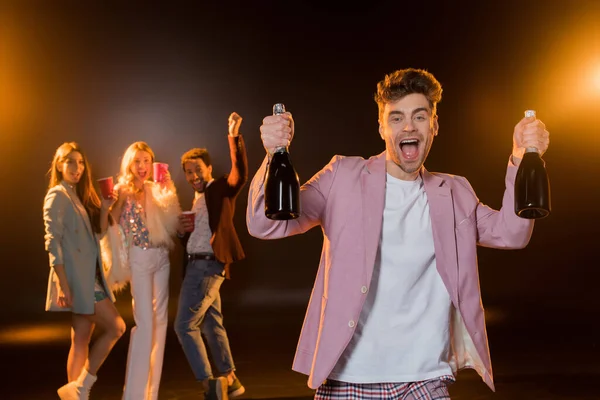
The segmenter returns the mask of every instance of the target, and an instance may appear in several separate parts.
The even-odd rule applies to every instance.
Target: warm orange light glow
[[[493,308],[485,308],[485,320],[487,325],[490,326],[502,325],[508,317],[506,313],[499,309]]]
[[[1,16],[0,23],[0,125],[5,129],[26,118],[31,106],[29,90],[26,83],[24,60],[25,56],[19,51],[24,47],[23,38],[15,22],[9,13]]]
[[[579,13],[563,20],[561,26],[548,33],[548,42],[552,45],[537,53],[539,58],[534,63],[534,71],[530,78],[531,86],[527,88],[530,99],[539,112],[538,117],[544,121],[554,137],[558,139],[557,135],[565,135],[560,139],[580,135],[580,139],[585,138],[587,145],[582,148],[579,141],[561,142],[569,146],[577,146],[577,152],[597,154],[600,137],[597,133],[597,127],[600,120],[600,116],[597,112],[600,101],[600,30],[598,26],[597,13],[582,7]],[[563,146],[563,152],[568,150]]]
[[[600,101],[600,58],[594,59],[589,58],[587,62],[583,62],[581,82],[582,89],[580,94],[586,99]]]
[[[600,63],[599,61],[595,67],[594,75],[592,76],[593,86],[599,94],[600,92]]]
[[[70,324],[45,324],[43,325],[32,325],[9,327],[1,331],[0,332],[0,344],[8,344],[12,345],[19,344],[45,343],[70,340]]]

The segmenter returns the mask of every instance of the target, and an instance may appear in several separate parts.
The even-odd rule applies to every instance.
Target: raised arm
[[[235,196],[239,193],[241,189],[248,181],[248,163],[245,145],[243,138],[239,133],[239,129],[242,121],[242,117],[234,111],[229,118],[228,138],[230,151],[231,164],[231,169],[228,175],[227,181],[230,188],[229,196]]]
[[[533,220],[525,219],[518,217],[514,211],[514,184],[517,167],[510,160],[505,177],[505,189],[503,197],[502,206],[499,210],[495,210],[483,203],[479,202],[475,210],[475,219],[477,226],[477,241],[478,245],[485,247],[509,249],[519,249],[524,247],[528,244],[532,234],[534,224]],[[459,180],[470,191],[474,194],[473,190],[469,183],[464,177]]]
[[[517,216],[514,210],[514,187],[518,166],[527,147],[535,147],[542,156],[549,147],[549,134],[543,122],[533,116],[521,119],[515,126],[513,134],[513,148],[505,179],[505,190],[501,209],[497,211],[480,203],[476,210],[476,216],[478,235],[478,244],[488,247],[503,248],[521,248],[527,245],[531,237],[534,224],[533,220],[524,219]],[[471,187],[465,179],[465,184]]]
[[[263,239],[277,239],[305,232],[322,223],[325,213],[330,190],[339,166],[338,157],[334,157],[330,163],[307,182],[300,189],[300,200],[301,214],[299,218],[293,220],[281,221],[270,220],[265,215],[264,185],[269,158],[267,154],[259,170],[256,173],[250,185],[246,217],[248,230],[252,236]],[[273,149],[289,145],[293,136],[293,120],[290,113],[279,115],[273,115],[265,118],[261,127],[261,137],[265,148],[268,154],[272,154]]]
[[[117,199],[117,195],[113,192],[109,199],[101,198],[100,221],[100,237],[102,237],[106,232],[109,226],[109,218],[113,217],[111,216],[111,208]],[[113,219],[114,221],[114,216]]]
[[[129,193],[122,184],[115,185],[113,195],[116,196],[116,201],[112,205],[110,209],[110,213],[113,219],[116,223],[120,223],[120,219],[122,211],[123,206],[126,200]]]

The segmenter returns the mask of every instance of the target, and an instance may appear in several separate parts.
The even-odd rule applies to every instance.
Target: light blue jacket
[[[75,192],[70,186],[63,182],[48,190],[44,201],[43,216],[45,227],[45,247],[49,254],[50,269],[45,311],[70,311],[80,314],[93,314],[95,301],[94,290],[97,265],[103,267],[98,239],[94,233],[87,213]],[[62,308],[57,306],[58,277],[53,267],[60,264],[64,266],[73,301],[72,308]],[[103,268],[100,268],[103,286],[107,287]],[[110,290],[106,290],[111,300],[115,301],[114,295]]]

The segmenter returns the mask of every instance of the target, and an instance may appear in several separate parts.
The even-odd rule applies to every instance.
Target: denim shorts
[[[108,294],[107,294],[105,289],[102,284],[102,283],[97,280],[96,279],[94,290],[95,301],[96,303],[108,298]]]

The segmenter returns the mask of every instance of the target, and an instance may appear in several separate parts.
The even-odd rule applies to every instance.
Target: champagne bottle
[[[291,161],[289,152],[287,147],[279,147],[274,152],[269,162],[264,188],[265,196],[265,214],[267,218],[274,220],[288,220],[300,217],[300,190],[299,179]],[[279,115],[285,113],[285,105],[278,103],[273,106],[273,115]]]
[[[515,212],[519,217],[529,219],[538,219],[543,218],[549,215],[551,209],[550,204],[550,196],[549,181],[545,165],[536,148],[531,147],[526,149],[517,171],[515,183]],[[535,111],[531,110],[527,110],[524,117],[535,117]]]

